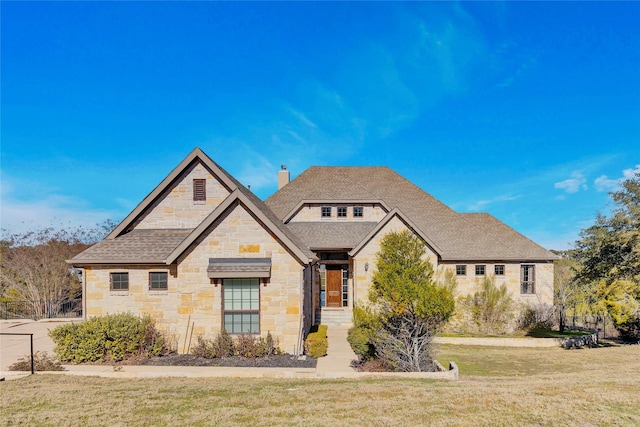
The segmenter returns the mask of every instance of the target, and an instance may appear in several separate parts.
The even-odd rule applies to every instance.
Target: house
[[[428,256],[436,271],[455,270],[459,292],[464,295],[473,291],[479,278],[495,274],[499,284],[505,282],[515,299],[525,303],[552,303],[554,255],[488,214],[480,213],[457,213],[387,167],[311,167],[291,182],[285,166],[278,173],[279,190],[265,201],[261,200],[197,147],[104,239],[67,262],[83,270],[84,312],[88,317],[120,312],[149,314],[164,331],[176,337],[180,351],[186,351],[186,334],[213,336],[223,328],[233,333],[273,334],[284,351],[299,353],[305,335],[314,323],[349,322],[354,304],[367,299],[380,240],[387,232],[409,229],[426,243]]]

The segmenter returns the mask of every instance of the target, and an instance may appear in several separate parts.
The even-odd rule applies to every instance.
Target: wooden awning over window
[[[259,278],[270,277],[271,267],[271,258],[209,258],[209,265],[207,270],[209,278]]]

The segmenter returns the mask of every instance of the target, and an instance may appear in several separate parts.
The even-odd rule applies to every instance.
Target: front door
[[[326,271],[326,307],[342,307],[342,271],[340,268],[336,269],[329,269],[329,267]]]

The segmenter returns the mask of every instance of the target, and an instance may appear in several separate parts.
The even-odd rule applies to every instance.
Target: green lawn
[[[459,381],[391,380],[279,380],[219,379],[115,379],[38,374],[22,379],[0,383],[1,425],[66,426],[104,425],[108,426],[181,425],[198,426],[221,425],[249,425],[360,426],[435,425],[511,426],[515,425],[562,426],[640,425],[640,346],[616,346],[577,350],[485,347],[442,345],[438,359],[445,364],[452,360],[458,362],[461,372]]]

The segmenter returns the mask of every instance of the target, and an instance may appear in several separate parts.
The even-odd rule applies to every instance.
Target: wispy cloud
[[[316,128],[319,127],[304,114],[303,113],[292,108],[291,113],[303,123],[308,126],[312,128]]]
[[[561,189],[570,194],[575,193],[582,189],[585,191],[588,187],[586,183],[587,181],[583,174],[577,171],[571,173],[571,178],[558,182],[554,183],[554,188]]]
[[[518,195],[502,195],[504,196],[499,196],[492,199],[484,200],[477,201],[468,206],[468,211],[478,211],[485,208],[490,205],[498,203],[511,201],[519,199],[522,196]]]
[[[622,172],[622,177],[615,179],[611,179],[606,176],[608,175],[602,175],[595,179],[594,182],[596,189],[601,192],[606,191],[612,191],[617,189],[620,185],[622,181],[629,179],[635,176],[640,173],[640,163],[633,168],[624,169]]]
[[[84,201],[55,194],[44,196],[41,200],[31,201],[20,201],[7,198],[3,198],[0,210],[1,214],[1,227],[11,233],[20,233],[46,227],[80,227],[91,228],[108,219],[117,221],[126,214],[122,212],[107,211],[92,208]]]

